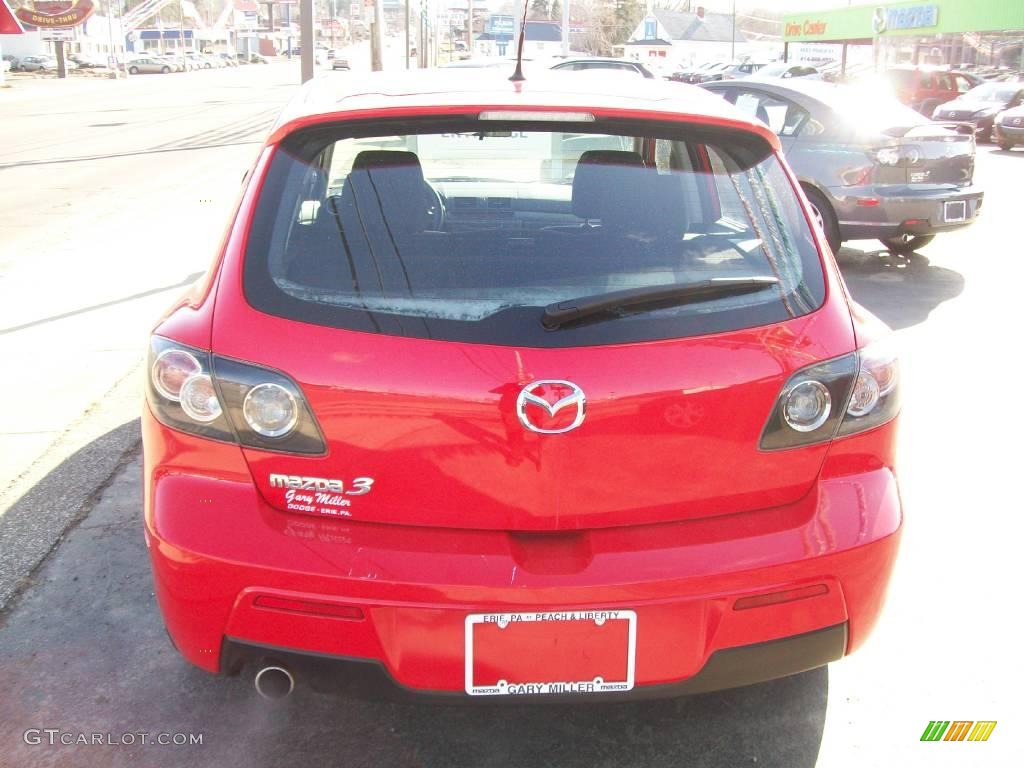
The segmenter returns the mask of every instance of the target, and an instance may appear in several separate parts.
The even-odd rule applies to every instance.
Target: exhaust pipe
[[[255,688],[259,695],[268,700],[280,700],[290,695],[294,689],[295,680],[290,671],[282,666],[271,665],[260,668],[256,675],[254,681]]]

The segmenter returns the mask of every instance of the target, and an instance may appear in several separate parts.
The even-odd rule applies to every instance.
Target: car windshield
[[[1013,99],[1015,95],[1024,90],[1024,84],[987,83],[978,86],[965,93],[962,98],[977,101],[987,101],[1007,103]]]
[[[421,337],[548,345],[668,338],[775,322],[811,312],[824,300],[820,258],[789,180],[765,142],[749,134],[733,143],[726,132],[691,138],[655,124],[647,131],[594,132],[594,125],[574,124],[555,131],[550,126],[460,121],[440,129],[371,135],[330,136],[325,130],[297,134],[275,154],[258,208],[247,254],[245,285],[250,303],[273,314],[339,327]],[[581,327],[557,342],[538,323],[544,308],[556,302],[622,291],[681,285],[722,278],[778,278],[772,289],[669,306],[632,308],[596,332]]]

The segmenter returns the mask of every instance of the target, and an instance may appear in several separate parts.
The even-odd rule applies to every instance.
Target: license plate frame
[[[967,200],[958,200],[956,201],[945,201],[943,209],[943,218],[946,223],[965,222],[967,218]]]
[[[528,694],[537,695],[586,695],[600,693],[620,693],[632,690],[635,684],[636,639],[637,615],[634,610],[608,609],[604,610],[562,610],[504,613],[479,613],[467,615],[465,621],[465,692],[471,696],[494,696]],[[542,622],[565,622],[593,622],[599,631],[608,622],[627,621],[626,666],[626,676],[624,680],[606,680],[602,677],[584,680],[499,680],[497,685],[477,685],[474,679],[474,659],[476,626],[483,624],[497,624],[500,631],[514,625]]]

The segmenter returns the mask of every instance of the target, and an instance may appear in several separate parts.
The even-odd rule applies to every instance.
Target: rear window
[[[765,142],[751,133],[622,121],[562,124],[482,121],[463,117],[373,124],[348,123],[291,134],[276,151],[261,193],[247,247],[244,282],[247,299],[257,309],[290,319],[353,330],[419,338],[544,347],[608,344],[682,337],[774,323],[811,312],[824,300],[824,280],[819,256],[787,176]],[[769,289],[648,306],[632,304],[547,331],[541,322],[546,306],[626,290],[682,285],[721,278],[777,278]]]

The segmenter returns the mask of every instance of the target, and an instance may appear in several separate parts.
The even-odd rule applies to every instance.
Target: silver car
[[[55,58],[51,56],[26,56],[21,59],[19,63],[19,70],[29,72],[44,70],[52,70],[57,68],[57,63]]]
[[[131,60],[128,64],[128,72],[131,74],[140,74],[157,73],[166,74],[174,71],[175,67],[174,63],[158,58],[141,57]]]
[[[649,79],[655,78],[654,74],[640,62],[624,59],[600,57],[584,57],[567,59],[553,65],[550,69],[557,70],[581,71],[602,70],[608,70],[636,74]]]
[[[997,116],[994,127],[994,138],[1001,150],[1008,151],[1018,145],[1024,145],[1024,106],[1020,106],[1004,111]]]
[[[864,89],[799,78],[782,81],[748,79],[703,85],[768,125],[778,137],[834,253],[845,240],[878,239],[892,252],[904,254],[921,249],[939,233],[970,225],[982,208],[983,192],[973,181],[975,162],[975,139],[970,126],[933,122],[892,98]]]

